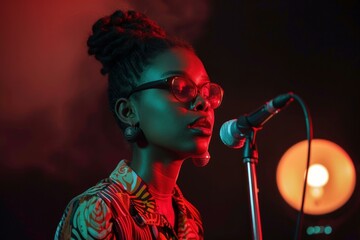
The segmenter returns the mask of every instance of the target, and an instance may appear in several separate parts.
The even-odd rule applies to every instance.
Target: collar
[[[110,179],[120,187],[123,191],[127,193],[128,202],[130,206],[130,212],[135,220],[140,224],[144,224],[160,226],[162,227],[166,226],[171,229],[170,225],[164,216],[156,212],[156,205],[155,198],[151,194],[148,187],[144,181],[136,174],[134,170],[130,168],[127,160],[121,160],[115,169],[110,175]],[[186,209],[183,196],[177,184],[174,189],[173,196],[173,200],[177,207],[177,217],[179,222],[186,222]],[[127,198],[123,194],[122,199]],[[133,214],[137,215],[139,216],[134,216]],[[136,210],[136,213],[133,211]]]

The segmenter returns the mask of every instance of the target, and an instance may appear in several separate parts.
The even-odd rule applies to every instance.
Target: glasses
[[[134,88],[127,97],[128,99],[133,93],[152,88],[167,89],[171,91],[175,98],[181,102],[187,103],[192,101],[196,98],[199,93],[202,98],[209,102],[211,108],[215,109],[220,106],[223,96],[223,89],[219,85],[215,83],[207,82],[198,87],[194,82],[189,79],[185,77],[179,76],[172,76],[165,79],[149,82],[145,83]]]

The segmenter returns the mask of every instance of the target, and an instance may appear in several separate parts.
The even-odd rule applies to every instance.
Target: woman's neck
[[[156,158],[148,154],[133,152],[133,158],[130,163],[130,167],[142,178],[142,180],[146,182],[150,190],[155,197],[162,199],[168,195],[172,195],[183,161],[184,160],[176,160],[168,158]]]
[[[165,216],[169,223],[174,227],[176,222],[175,218],[175,212],[172,203],[172,197],[174,189],[182,164],[184,160],[177,160],[176,157],[170,157],[166,154],[159,154],[159,152],[151,154],[151,151],[142,150],[144,151],[139,150],[137,151],[133,151],[133,155],[130,164],[130,166],[137,174],[147,185],[149,187],[149,191],[154,198],[156,203],[157,212]]]
[[[148,182],[149,187],[154,194],[161,199],[162,198],[168,194],[172,195],[174,187],[175,187],[180,170],[182,163],[182,161],[175,161],[173,162],[168,164],[164,164],[160,162],[155,162],[152,167],[152,177]]]

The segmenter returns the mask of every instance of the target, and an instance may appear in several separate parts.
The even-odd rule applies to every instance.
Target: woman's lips
[[[207,118],[202,117],[197,119],[193,122],[190,125],[189,123],[189,128],[194,130],[203,135],[208,135],[208,136],[212,134],[212,125],[209,120],[205,119]]]

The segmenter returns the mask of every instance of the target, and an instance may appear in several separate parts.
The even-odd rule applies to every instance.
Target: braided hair
[[[94,55],[97,60],[102,64],[101,74],[108,75],[108,95],[110,108],[116,119],[121,129],[124,130],[126,126],[116,117],[114,109],[117,99],[128,96],[132,89],[137,86],[141,74],[145,67],[149,64],[151,59],[169,48],[180,47],[194,51],[191,45],[182,40],[167,36],[166,32],[155,22],[142,13],[134,11],[125,11],[117,10],[112,15],[101,18],[95,22],[92,28],[92,35],[90,35],[87,42],[89,55]]]

